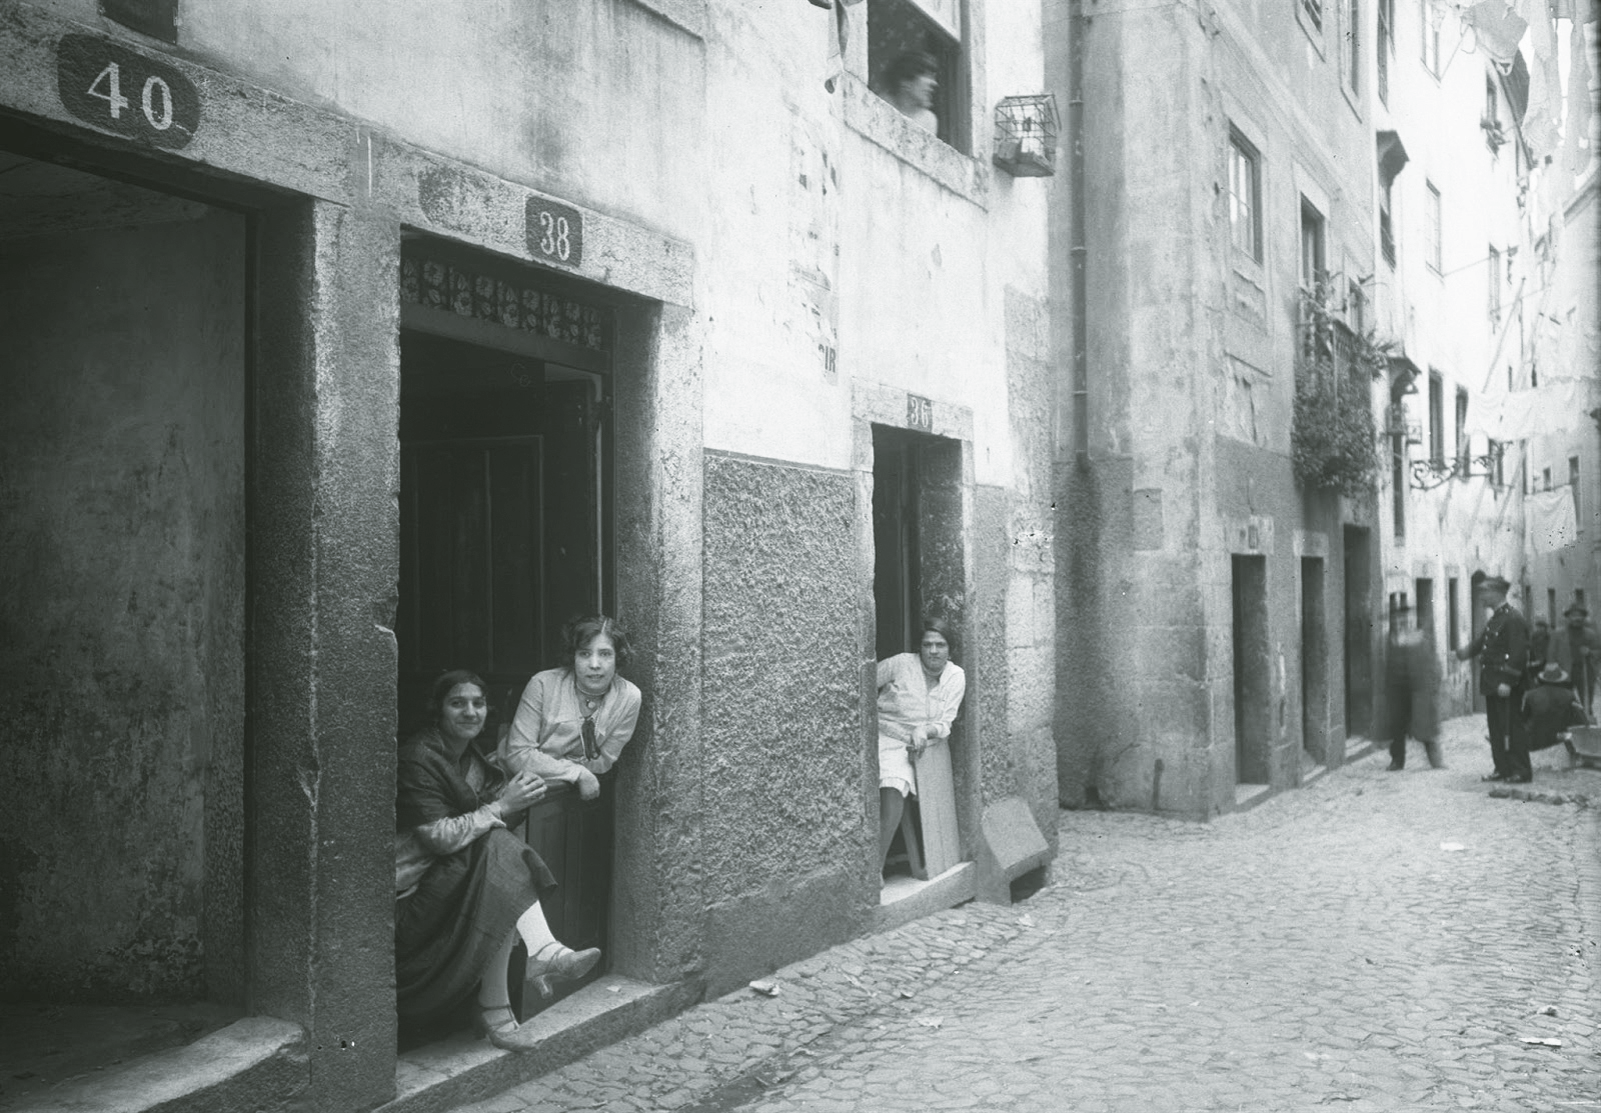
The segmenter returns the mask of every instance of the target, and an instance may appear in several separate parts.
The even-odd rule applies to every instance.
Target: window
[[[1448,607],[1447,648],[1453,651],[1459,648],[1460,643],[1459,626],[1459,595],[1458,578],[1452,576],[1448,581]]]
[[[1396,264],[1396,250],[1391,215],[1391,181],[1385,181],[1381,184],[1379,215],[1379,227],[1381,252],[1387,265],[1393,269]]]
[[[1583,518],[1580,494],[1580,478],[1579,459],[1576,455],[1568,459],[1569,469],[1569,484],[1571,488],[1577,529],[1583,531]]]
[[[1378,0],[1377,11],[1376,58],[1377,90],[1380,101],[1387,104],[1388,100],[1388,82],[1389,60],[1393,50],[1393,34],[1394,0]]]
[[[1456,455],[1458,462],[1458,474],[1465,478],[1469,473],[1470,440],[1467,427],[1469,397],[1467,391],[1459,386],[1456,391],[1455,406]]]
[[[1414,609],[1418,628],[1428,634],[1432,640],[1434,629],[1433,594],[1433,580],[1428,578],[1419,578],[1415,580],[1416,597]]]
[[[1542,468],[1542,491],[1550,491],[1552,488],[1552,477],[1550,467]]]
[[[1488,441],[1487,449],[1490,459],[1490,477],[1492,486],[1499,489],[1505,487],[1504,474],[1504,461],[1506,445],[1493,439]]]
[[[1360,91],[1360,69],[1363,61],[1360,44],[1360,0],[1347,0],[1346,9],[1346,47],[1344,54],[1346,72],[1345,76],[1347,87],[1353,95]]]
[[[1439,275],[1443,269],[1443,249],[1442,244],[1443,232],[1442,205],[1440,193],[1432,183],[1426,182],[1427,196],[1426,233],[1428,238],[1426,246],[1426,256],[1429,267]]]
[[[1438,464],[1444,464],[1444,455],[1443,382],[1439,373],[1431,370],[1429,380],[1429,440],[1430,460]]]
[[[1501,253],[1492,246],[1488,253],[1488,312],[1492,329],[1499,328],[1501,315]],[[1509,390],[1510,388],[1510,368],[1509,370]]]
[[[1420,5],[1421,19],[1421,59],[1428,72],[1436,77],[1440,76],[1440,32],[1441,14],[1432,0],[1423,0]]]
[[[1324,223],[1323,217],[1315,207],[1303,197],[1301,207],[1301,282],[1303,289],[1315,292],[1325,272]]]
[[[935,85],[929,106],[938,122],[935,132],[942,141],[965,153],[968,149],[967,76],[961,41],[961,0],[869,0],[867,13],[870,86],[883,99],[896,104],[897,84],[889,75],[892,64],[907,54],[926,54],[934,66]]]
[[[1236,250],[1258,262],[1262,261],[1260,197],[1260,166],[1258,152],[1237,130],[1231,127],[1229,153],[1229,216],[1232,242]]]
[[[1365,326],[1366,298],[1362,285],[1356,278],[1350,278],[1347,284],[1347,323],[1356,337],[1363,337],[1366,331]]]

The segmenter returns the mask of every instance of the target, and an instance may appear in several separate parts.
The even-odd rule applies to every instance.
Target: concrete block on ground
[[[1023,874],[1047,864],[1051,856],[1050,847],[1026,804],[1020,797],[1010,796],[991,803],[985,808],[982,820],[982,842],[978,864],[978,899],[992,903],[1006,904],[1011,902],[1010,883]]]
[[[889,880],[883,895],[886,900],[876,911],[872,925],[875,932],[888,931],[969,900],[975,896],[977,875],[974,863],[962,862],[925,882],[896,879]]]

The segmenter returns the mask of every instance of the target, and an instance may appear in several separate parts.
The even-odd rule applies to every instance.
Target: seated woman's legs
[[[894,836],[901,822],[905,805],[905,796],[896,788],[881,785],[880,794],[880,867],[882,872]]]

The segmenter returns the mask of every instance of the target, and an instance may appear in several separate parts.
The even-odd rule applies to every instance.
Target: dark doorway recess
[[[959,643],[965,582],[961,526],[961,444],[956,441],[885,426],[873,425],[874,484],[873,488],[875,647],[878,660],[918,649],[924,617],[942,617],[952,628],[951,659],[961,665],[964,646]],[[963,738],[958,726],[944,752],[931,751],[918,766],[918,795],[906,801],[912,827],[921,834],[921,847],[905,847],[904,823],[889,852],[891,864],[905,856],[911,874],[932,877],[955,865],[961,858],[954,771],[962,767]]]
[[[606,525],[608,443],[604,418],[610,398],[609,365],[590,348],[563,362],[562,344],[465,313],[406,305],[401,343],[400,603],[397,619],[400,720],[406,733],[423,722],[422,704],[433,678],[448,668],[471,668],[485,678],[492,708],[479,745],[492,752],[512,721],[522,689],[535,672],[562,664],[561,628],[570,618],[603,610],[609,598],[610,532]],[[608,947],[616,774],[608,773],[597,801],[582,802],[563,785],[531,810],[524,835],[554,871],[560,887],[545,912],[555,934],[572,947]],[[473,284],[499,282],[458,262],[451,272],[471,275]],[[515,961],[512,979],[514,1004],[521,998]],[[524,1016],[540,1004],[522,1000]]]
[[[1322,557],[1302,557],[1301,562],[1302,602],[1301,669],[1302,735],[1304,752],[1317,764],[1327,764],[1328,689],[1328,638],[1325,598],[1325,563]]]
[[[1267,784],[1270,780],[1271,715],[1270,666],[1266,587],[1266,557],[1235,555],[1232,559],[1232,580],[1236,757],[1236,781],[1242,784]]]
[[[1365,736],[1370,733],[1373,719],[1373,610],[1371,587],[1372,563],[1370,531],[1362,527],[1344,526],[1343,531],[1343,560],[1345,617],[1344,664],[1346,737]]]

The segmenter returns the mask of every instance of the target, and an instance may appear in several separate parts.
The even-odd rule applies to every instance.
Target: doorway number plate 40
[[[61,102],[72,115],[89,124],[140,143],[168,149],[181,149],[193,139],[200,122],[200,99],[194,83],[174,66],[139,54],[111,40],[93,35],[69,34],[62,37],[57,50],[58,92]]]

